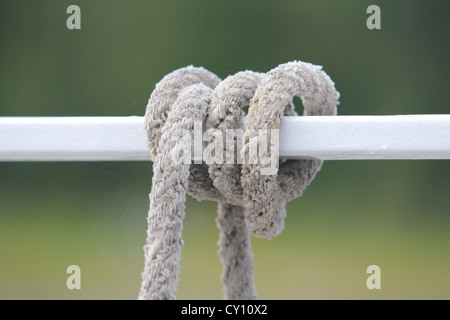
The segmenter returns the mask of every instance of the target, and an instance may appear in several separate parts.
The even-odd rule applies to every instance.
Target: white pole
[[[280,129],[280,157],[296,159],[314,157],[326,160],[381,159],[450,159],[450,115],[401,115],[397,116],[331,116],[285,117],[282,121]],[[0,117],[0,161],[113,161],[150,160],[143,123],[143,117]]]

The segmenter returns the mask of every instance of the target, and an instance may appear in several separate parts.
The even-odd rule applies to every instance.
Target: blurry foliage
[[[425,114],[449,113],[448,77],[450,62],[448,1],[359,1],[355,0],[281,1],[112,1],[0,0],[0,116],[114,116],[143,115],[148,98],[155,84],[172,70],[191,64],[205,67],[223,78],[245,69],[264,72],[284,62],[299,60],[321,65],[334,81],[341,96],[340,115]],[[450,238],[449,161],[425,161],[328,161],[302,198],[289,203],[285,232],[271,241],[254,239],[256,287],[261,298],[287,299],[310,298],[450,298]],[[139,162],[105,163],[0,163],[0,298],[137,298],[140,282],[151,176],[151,163]],[[187,200],[182,267],[178,298],[221,298],[220,263],[216,250],[215,203]],[[66,266],[79,264],[82,271],[82,290],[70,291],[65,288]],[[382,269],[382,291],[367,291],[365,268],[377,263]],[[66,27],[66,7],[74,3],[81,7],[82,30],[69,31]],[[371,3],[381,7],[382,29],[370,31],[366,27],[366,8]]]

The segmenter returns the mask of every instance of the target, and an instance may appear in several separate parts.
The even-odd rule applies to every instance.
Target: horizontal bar
[[[396,116],[329,116],[283,117],[280,128],[280,157],[293,159],[316,158],[327,160],[376,159],[450,159],[450,115],[400,115]],[[132,116],[130,117],[0,117],[0,161],[113,161],[150,160],[143,123],[143,117]]]

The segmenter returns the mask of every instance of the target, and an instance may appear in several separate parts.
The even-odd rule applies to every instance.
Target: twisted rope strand
[[[256,299],[257,295],[254,287],[253,270],[253,255],[251,251],[251,240],[249,231],[245,222],[245,216],[242,204],[242,187],[240,183],[241,165],[237,164],[237,143],[233,143],[233,164],[226,164],[227,159],[223,158],[224,164],[210,164],[209,169],[209,174],[215,188],[227,199],[219,201],[218,208],[218,215],[216,221],[220,231],[218,244],[223,270],[221,279],[224,285],[224,298],[231,300]],[[259,83],[263,79],[264,74],[248,71],[244,71],[228,77],[215,88],[211,101],[208,119],[212,127],[221,131],[224,138],[227,134],[228,129],[244,129],[244,125],[241,120],[243,115],[243,108],[248,105]],[[230,150],[224,145],[223,151],[226,155]]]
[[[178,281],[179,267],[179,262],[181,258],[181,248],[183,244],[182,235],[182,224],[185,213],[185,206],[186,186],[188,182],[189,164],[175,164],[169,153],[183,143],[182,139],[174,140],[173,136],[181,129],[192,131],[194,127],[194,121],[201,121],[205,115],[209,105],[209,98],[212,93],[211,89],[201,84],[196,84],[187,87],[180,92],[168,115],[167,121],[162,128],[161,138],[158,147],[159,151],[154,158],[152,189],[150,196],[150,207],[148,219],[148,234],[147,243],[144,248],[146,258],[141,291],[138,299],[175,299],[174,293]]]
[[[225,299],[256,299],[253,276],[253,258],[250,235],[269,238],[280,233],[284,227],[285,203],[300,195],[321,168],[322,161],[316,159],[306,160],[291,160],[280,163],[278,171],[277,132],[282,116],[297,116],[292,102],[293,96],[300,96],[305,107],[304,115],[335,115],[339,96],[330,78],[317,66],[302,62],[295,61],[281,65],[265,74],[248,71],[240,72],[221,81],[217,76],[203,68],[188,67],[177,70],[166,76],[157,84],[151,96],[146,110],[145,123],[154,171],[148,219],[147,243],[144,247],[145,263],[139,299],[175,299],[174,293],[177,285],[182,244],[182,225],[184,214],[186,192],[199,200],[211,200],[218,201],[217,225],[220,231],[219,240],[219,253],[223,266],[222,278]],[[219,161],[208,166],[190,163],[192,149],[182,149],[192,136],[196,122],[202,122],[204,131],[212,130],[215,137],[227,137],[230,129],[245,131],[242,149],[238,139],[232,138],[232,154],[223,143],[221,148],[224,154],[213,156]],[[252,155],[275,157],[275,170],[270,174],[263,173],[267,165],[261,160],[255,163],[246,161],[241,165],[237,160],[241,154],[250,159]],[[261,129],[276,129],[267,133],[268,145],[257,145]],[[245,125],[242,121],[243,107],[250,105]],[[187,159],[189,163],[176,161],[174,155]],[[180,135],[181,129],[188,136]],[[184,150],[181,156],[178,150]]]
[[[279,129],[280,122],[283,115],[297,115],[291,106],[293,97],[297,96],[301,98],[305,109],[303,115],[335,115],[339,95],[334,88],[334,84],[328,76],[317,66],[307,63],[295,61],[281,65],[269,71],[259,85],[251,102],[246,122],[246,138],[244,147],[246,154],[250,147],[250,142],[257,137],[258,129]],[[285,207],[286,200],[299,196],[321,168],[322,160],[296,160],[281,164],[281,168],[288,166],[282,170],[283,175],[262,175],[261,171],[263,167],[259,164],[244,164],[242,172],[242,187],[243,187],[246,212],[246,220],[252,235],[267,238],[277,235],[284,229]]]

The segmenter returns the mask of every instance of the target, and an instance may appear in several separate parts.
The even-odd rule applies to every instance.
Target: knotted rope
[[[203,68],[188,67],[177,70],[165,76],[156,86],[149,100],[145,116],[145,127],[148,137],[148,143],[153,161],[153,174],[148,221],[147,243],[144,247],[145,263],[139,299],[175,299],[174,293],[177,285],[182,244],[182,225],[185,214],[185,202],[186,192],[199,200],[218,200],[218,215],[216,221],[220,230],[219,252],[223,266],[222,280],[224,285],[225,299],[256,299],[253,277],[253,259],[250,235],[268,238],[279,234],[284,227],[285,203],[300,196],[322,166],[322,160],[288,160],[278,164],[278,148],[277,132],[282,116],[297,116],[292,102],[293,96],[300,96],[304,106],[304,115],[335,115],[339,96],[331,79],[317,66],[307,63],[295,61],[281,65],[265,74],[248,71],[240,72],[221,81],[217,76]],[[228,135],[230,129],[245,131],[242,144],[232,135],[230,142],[238,152],[224,156],[215,150],[215,163],[208,165],[177,161],[181,151],[191,139],[199,122],[206,133],[213,128],[211,137],[222,138]],[[262,129],[266,134],[268,145],[262,147],[258,144]],[[260,159],[273,159],[276,163],[270,164],[251,160],[258,152]],[[249,104],[249,111],[244,124],[242,108]],[[224,143],[217,146],[227,152]],[[244,157],[243,163],[239,164],[239,157]],[[191,148],[187,156],[191,159]]]

